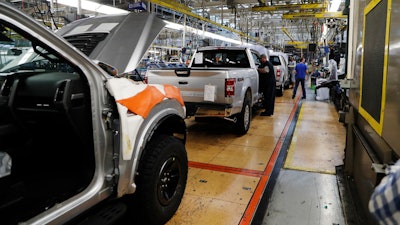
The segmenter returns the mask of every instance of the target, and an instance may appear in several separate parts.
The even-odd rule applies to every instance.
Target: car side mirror
[[[113,76],[114,76],[118,75],[118,70],[114,67],[105,63],[101,62],[98,62],[97,65],[99,66],[110,75]]]

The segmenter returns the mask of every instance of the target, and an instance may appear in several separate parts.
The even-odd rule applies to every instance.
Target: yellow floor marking
[[[345,141],[345,128],[334,118],[337,118],[337,113],[332,104],[325,102],[304,102],[301,109],[300,108],[299,116],[288,153],[284,166],[284,168],[291,169],[313,172],[317,172],[329,174],[335,174],[335,166],[343,164],[342,163]]]

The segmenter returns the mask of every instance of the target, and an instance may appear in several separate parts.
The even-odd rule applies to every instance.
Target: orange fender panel
[[[175,99],[183,106],[184,106],[184,102],[182,97],[178,88],[172,85],[166,84],[165,83],[164,88],[166,95],[166,97],[172,99],[174,98]]]
[[[164,99],[165,96],[155,87],[151,86],[147,86],[143,91],[139,93],[132,97],[124,99],[118,100],[116,101],[119,103],[123,105],[128,108],[128,110],[132,112],[145,118],[147,117],[153,107]]]

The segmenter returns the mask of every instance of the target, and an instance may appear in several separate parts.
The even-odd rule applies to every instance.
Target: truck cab
[[[118,50],[111,45],[116,39],[125,38],[116,32],[123,26],[144,27],[151,29],[163,27],[163,23],[153,16],[129,14],[91,18],[69,24],[65,30],[54,33],[28,16],[6,3],[0,3],[0,39],[8,50],[6,60],[2,61],[0,74],[0,224],[79,224],[83,221],[104,218],[96,212],[117,202],[123,205],[118,212],[131,208],[139,208],[141,219],[147,224],[164,224],[173,216],[181,201],[185,189],[188,169],[185,145],[186,137],[185,108],[177,87],[165,85],[147,85],[121,77],[118,70],[122,73],[135,67],[133,61],[141,58],[140,53],[127,48],[128,60],[118,60],[114,66],[110,65],[116,55],[112,50]],[[59,35],[67,34],[72,45]],[[109,218],[114,221],[121,215],[117,213]],[[137,43],[129,43],[133,50]],[[154,32],[148,39],[153,38],[158,32]],[[95,30],[80,29],[90,27]]]

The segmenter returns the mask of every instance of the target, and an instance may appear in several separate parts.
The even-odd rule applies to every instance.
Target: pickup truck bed
[[[235,123],[238,133],[246,133],[250,125],[251,115],[251,109],[258,103],[261,96],[258,91],[259,87],[259,79],[257,69],[258,52],[242,47],[204,47],[197,50],[188,69],[184,68],[173,70],[151,70],[147,71],[147,79],[150,84],[171,84],[179,88],[187,110],[187,116],[204,117],[217,117],[226,119]]]

